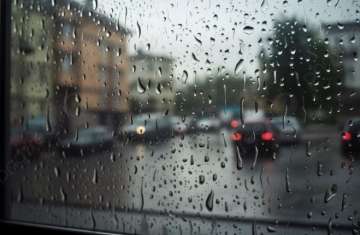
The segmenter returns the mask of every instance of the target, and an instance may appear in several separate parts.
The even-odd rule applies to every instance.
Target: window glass
[[[10,119],[9,154],[6,158],[3,183],[6,187],[7,218],[12,220],[93,230],[134,234],[288,234],[292,231],[297,234],[358,234],[360,230],[359,170],[360,144],[360,60],[360,2],[351,0],[251,0],[228,1],[206,0],[197,1],[91,0],[11,0],[11,32]]]

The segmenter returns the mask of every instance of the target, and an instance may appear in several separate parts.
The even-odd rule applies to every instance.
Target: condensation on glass
[[[360,34],[360,7],[357,1],[333,0],[312,1],[298,0],[294,1],[246,0],[225,2],[212,0],[192,1],[42,0],[17,0],[11,2],[10,153],[7,157],[3,182],[6,186],[7,217],[14,220],[106,231],[147,234],[247,234],[288,233],[291,228],[303,234],[359,233],[359,180],[358,161],[360,146],[360,66],[359,62]]]

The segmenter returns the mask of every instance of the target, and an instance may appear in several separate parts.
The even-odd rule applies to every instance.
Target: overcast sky
[[[176,0],[170,1],[162,0],[154,1],[134,0],[130,1],[122,0],[98,0],[98,10],[110,15],[132,31],[133,35],[129,39],[129,48],[130,54],[135,54],[137,49],[141,48],[146,50],[148,43],[150,46],[149,53],[167,55],[175,58],[176,63],[174,69],[176,76],[180,77],[183,70],[187,70],[191,77],[189,81],[193,80],[195,70],[198,77],[203,77],[207,74],[214,74],[222,65],[227,70],[233,72],[236,64],[241,59],[245,60],[238,72],[253,76],[257,65],[256,57],[261,46],[257,42],[259,38],[266,38],[271,36],[272,20],[284,16],[297,16],[308,24],[318,28],[321,23],[333,23],[349,21],[354,21],[360,17],[359,10],[360,1],[352,0],[257,0],[216,1],[212,0],[192,1]],[[207,59],[211,64],[206,63]]]

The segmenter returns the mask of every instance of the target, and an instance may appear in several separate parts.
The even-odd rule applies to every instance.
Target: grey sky
[[[128,28],[132,30],[133,35],[129,40],[129,50],[131,55],[136,52],[135,48],[146,48],[147,43],[151,44],[149,53],[168,55],[175,58],[176,62],[174,69],[175,75],[180,77],[183,70],[187,70],[192,77],[189,81],[193,79],[195,70],[198,77],[203,77],[207,74],[214,74],[219,66],[224,66],[225,70],[232,71],[240,58],[244,59],[240,73],[245,71],[247,75],[253,76],[257,65],[256,57],[260,48],[257,42],[260,37],[264,38],[271,36],[272,20],[282,16],[296,16],[302,19],[308,24],[315,26],[325,22],[330,23],[353,21],[360,17],[359,10],[360,1],[356,0],[262,0],[217,1],[213,0],[191,1],[178,0],[170,1],[163,0],[153,1],[135,0],[131,1],[117,0],[98,0],[98,10],[110,15]],[[255,30],[245,31],[244,26],[251,26]],[[137,23],[141,26],[141,35],[139,35]],[[194,60],[193,53],[200,62]],[[207,58],[211,63],[210,65],[206,63]],[[216,41],[210,41],[211,36]],[[203,42],[201,44],[195,37]],[[241,49],[242,55],[238,54]]]

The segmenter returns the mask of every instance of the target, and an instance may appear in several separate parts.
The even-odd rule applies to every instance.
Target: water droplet
[[[319,161],[317,163],[317,174],[318,176],[322,176],[323,174],[323,170],[322,172],[323,168],[323,164]]]
[[[247,33],[250,33],[255,29],[251,26],[246,26],[242,29]]]
[[[197,42],[201,45],[202,45],[202,41],[195,36],[194,37],[194,38],[196,41]]]
[[[236,145],[236,155],[237,165],[237,169],[240,170],[243,168],[243,161],[242,157],[240,153],[239,147]]]
[[[137,22],[138,34],[139,39],[141,35],[141,27],[139,23],[140,22]]]
[[[161,94],[162,90],[161,82],[160,84],[159,82],[156,88],[156,92],[157,94]]]
[[[344,29],[344,25],[340,23],[338,23],[337,26],[340,30],[343,30]]]
[[[235,66],[234,73],[237,74],[240,67],[244,60],[242,59],[240,59],[236,64]]]
[[[327,203],[335,197],[337,192],[337,186],[336,184],[332,184],[332,186],[326,191],[324,199],[324,202]]]
[[[209,94],[208,97],[208,104],[212,104],[212,98]]]
[[[357,52],[353,52],[353,58],[355,62],[358,61],[358,56]]]
[[[137,91],[142,94],[145,93],[146,89],[146,87],[141,80],[140,76],[138,79],[137,87]]]
[[[200,184],[204,184],[205,180],[205,176],[204,175],[200,175],[199,178],[199,182]]]
[[[210,193],[207,197],[206,202],[206,208],[209,209],[207,210],[211,212],[213,209],[213,207],[214,193],[212,189]]]
[[[98,182],[98,176],[97,171],[95,168],[93,171],[92,182],[93,184],[97,184]]]
[[[185,70],[183,70],[182,79],[184,83],[186,83],[188,78],[188,72]]]
[[[286,184],[286,190],[289,194],[291,191],[290,183],[289,172],[289,168],[286,168],[286,178],[285,176]]]
[[[60,191],[60,199],[63,203],[64,202],[67,200],[67,196],[63,188],[61,186]]]
[[[343,193],[342,201],[341,210],[344,211],[344,210],[347,206],[347,201],[348,195],[345,193]]]
[[[81,102],[81,98],[79,94],[76,94],[75,97],[75,101],[76,103],[80,103]]]
[[[81,110],[80,106],[77,106],[75,110],[75,116],[79,117],[81,112]]]
[[[52,130],[52,128],[50,120],[50,106],[48,106],[46,116],[46,130],[47,132],[51,132]]]
[[[251,168],[254,169],[257,163],[257,162],[259,151],[257,146],[255,146],[254,160]]]
[[[23,201],[23,190],[21,186],[20,188],[17,195],[17,202],[20,203]]]
[[[158,67],[158,73],[161,78],[163,73],[162,71],[162,68],[160,67]]]
[[[276,232],[276,228],[272,226],[268,226],[267,229],[267,230],[269,233],[273,233]]]
[[[192,57],[195,61],[200,62],[200,61],[193,52],[192,55]]]
[[[98,0],[92,0],[92,9],[95,10],[97,9],[98,5]]]
[[[354,44],[355,42],[356,44],[356,39],[355,35],[353,35],[350,40],[350,42]]]
[[[55,177],[59,177],[59,168],[58,167],[54,167],[54,171]]]
[[[311,157],[312,156],[311,149],[311,141],[307,141],[306,146],[306,155],[307,157]]]

